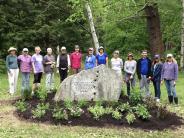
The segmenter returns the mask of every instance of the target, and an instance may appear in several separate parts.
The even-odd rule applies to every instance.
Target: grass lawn
[[[56,137],[71,138],[75,137],[90,138],[96,137],[105,138],[118,138],[122,137],[129,138],[140,138],[138,137],[145,138],[173,138],[177,136],[177,138],[181,138],[184,137],[184,126],[181,126],[181,127],[174,130],[154,131],[148,131],[146,132],[143,130],[127,128],[122,127],[122,128],[111,127],[107,128],[90,127],[74,126],[58,126],[52,125],[45,123],[36,123],[28,122],[20,120],[14,116],[15,107],[10,104],[6,104],[2,103],[3,104],[0,104],[0,135],[1,138],[13,138],[11,137],[18,138],[28,138],[26,137],[33,138],[38,138],[36,137],[43,138],[51,137],[58,138]],[[179,116],[183,116],[184,118],[184,95],[183,91],[184,87],[183,85],[184,81],[184,78],[182,74],[180,74],[176,86],[177,92],[179,99],[179,106],[169,105],[168,108],[170,110],[177,113]],[[0,74],[0,101],[9,99],[13,97],[8,94],[8,82],[7,75],[5,74]],[[164,84],[162,87],[162,97],[161,102],[163,103],[167,103],[167,95],[166,90]],[[18,86],[18,91],[15,96],[19,96],[20,94],[21,78],[20,78]],[[59,85],[59,79],[57,74],[56,76],[56,87],[60,86]],[[151,90],[153,94],[153,88],[151,84]],[[43,79],[42,84],[44,84],[44,80]],[[31,80],[32,82],[32,77]]]

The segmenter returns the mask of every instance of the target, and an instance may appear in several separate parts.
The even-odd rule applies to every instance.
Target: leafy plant
[[[80,102],[79,100],[77,106],[81,108],[86,107],[88,103],[88,102],[84,100],[80,100]]]
[[[142,103],[142,98],[140,92],[136,91],[135,91],[133,92],[132,92],[129,98],[130,104],[135,105]]]
[[[131,107],[130,106],[128,102],[127,103],[123,103],[118,106],[117,109],[122,112],[124,112],[129,111]]]
[[[158,105],[157,110],[157,118],[163,119],[167,118],[166,117],[169,113],[167,110],[165,105]]]
[[[139,118],[140,117],[141,119],[145,119],[146,120],[150,118],[151,116],[145,105],[138,104],[135,108],[135,112]]]
[[[112,118],[116,119],[117,120],[121,120],[122,116],[122,114],[117,110],[119,109],[117,109],[113,111],[112,114]]]
[[[35,91],[35,96],[42,101],[43,101],[47,98],[47,94],[46,90],[45,90],[40,87],[36,89],[38,90]]]
[[[53,112],[53,115],[52,115],[55,119],[60,120],[68,120],[68,116],[67,111],[62,108],[56,107]]]
[[[146,97],[145,99],[144,97],[144,102],[147,106],[149,109],[153,109],[157,107],[157,103],[155,99],[152,97]]]
[[[112,107],[106,107],[105,110],[105,114],[107,114],[107,115],[112,113],[114,111]]]
[[[15,104],[18,111],[22,112],[26,111],[27,105],[23,100],[20,100],[15,103],[17,104]]]
[[[69,109],[73,107],[73,102],[70,100],[66,100],[65,102],[64,100],[64,105],[66,109]]]
[[[49,103],[45,104],[43,103],[39,103],[35,109],[33,111],[32,109],[33,118],[40,118],[44,116],[46,112],[47,109],[48,111],[49,107]]]
[[[21,91],[23,99],[27,99],[31,98],[31,88],[27,89],[25,89]]]
[[[69,109],[71,114],[70,115],[74,117],[80,117],[83,112],[84,114],[84,111],[79,107],[74,107]]]
[[[88,111],[92,114],[94,119],[99,120],[99,118],[103,116],[105,113],[105,108],[102,106],[94,105],[96,106],[92,106],[88,108]]]
[[[135,113],[130,112],[125,116],[127,117],[125,117],[128,123],[128,124],[132,124],[136,119],[135,115],[133,114]]]

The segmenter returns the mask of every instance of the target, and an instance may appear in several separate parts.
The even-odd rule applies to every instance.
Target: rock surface
[[[109,68],[104,65],[100,65],[92,69],[86,70],[84,70],[79,73],[75,75],[70,76],[64,80],[61,84],[59,89],[56,94],[54,99],[55,101],[59,101],[64,100],[62,101],[68,100],[75,101],[73,100],[80,101],[78,100],[95,101],[103,100],[108,101],[116,101],[119,99],[121,92],[122,84],[122,80],[116,73],[116,72]]]

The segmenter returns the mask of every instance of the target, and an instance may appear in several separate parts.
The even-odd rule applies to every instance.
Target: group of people
[[[27,48],[22,49],[22,54],[17,57],[16,53],[17,49],[11,46],[8,50],[9,54],[6,59],[6,65],[8,73],[10,93],[12,95],[16,92],[17,82],[19,71],[19,67],[22,74],[22,94],[25,90],[30,89],[30,74],[32,70],[34,74],[34,78],[32,90],[32,94],[34,94],[35,90],[39,87],[43,73],[45,73],[46,78],[45,81],[45,87],[48,92],[54,90],[54,69],[57,68],[60,76],[60,82],[67,78],[70,67],[74,75],[75,74],[81,72],[82,56],[79,46],[75,44],[75,52],[68,54],[65,46],[61,47],[59,54],[56,59],[51,48],[47,48],[47,54],[43,57],[40,53],[42,48],[38,47],[35,47],[35,55],[30,56]],[[173,103],[173,101],[178,105],[178,99],[175,88],[176,82],[178,75],[178,67],[177,63],[172,54],[167,54],[167,60],[163,63],[160,59],[160,55],[155,55],[153,62],[148,58],[148,54],[146,50],[143,50],[141,54],[142,56],[138,61],[134,60],[134,57],[132,53],[128,53],[127,58],[125,62],[120,58],[120,54],[118,50],[113,52],[113,56],[110,61],[110,66],[117,74],[126,84],[127,88],[127,95],[129,96],[131,95],[131,91],[135,86],[136,80],[135,75],[137,71],[138,80],[140,80],[140,84],[141,94],[145,93],[146,96],[150,96],[149,84],[152,80],[154,86],[155,94],[155,98],[159,103],[161,94],[160,86],[164,81],[165,83],[168,94],[169,103]],[[103,47],[100,46],[97,54],[95,57],[93,48],[89,48],[87,55],[84,62],[84,66],[85,70],[91,69],[99,65],[103,64],[109,66],[108,56],[105,52]],[[123,77],[122,69],[125,72]]]

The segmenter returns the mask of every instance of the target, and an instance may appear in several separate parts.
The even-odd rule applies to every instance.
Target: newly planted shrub
[[[88,104],[88,102],[84,100],[80,100],[79,102],[78,100],[77,106],[81,108],[86,107]]]
[[[31,98],[31,88],[27,89],[25,89],[21,91],[21,92],[23,99],[27,99]]]
[[[121,120],[122,116],[122,115],[117,109],[113,111],[112,114],[112,118],[113,118],[117,120]]]
[[[105,114],[105,108],[102,106],[94,105],[96,106],[89,107],[88,110],[93,116],[93,118],[97,120]]]
[[[35,91],[35,96],[42,101],[45,101],[46,97],[47,99],[47,94],[46,90],[45,90],[40,87]]]
[[[141,92],[135,91],[133,92],[132,92],[129,98],[130,104],[135,105],[142,103],[142,97],[140,93]]]
[[[17,104],[15,104],[18,111],[22,112],[26,111],[27,107],[27,104],[22,100],[20,100],[15,103]]]
[[[167,110],[165,105],[160,105],[162,104],[158,105],[157,110],[157,118],[164,119],[166,118],[169,113]]]
[[[125,116],[127,117],[125,117],[128,123],[128,124],[132,124],[136,119],[135,115],[133,114],[135,113],[130,112]]]
[[[53,116],[52,114],[53,118],[54,118],[58,120],[68,120],[68,116],[67,111],[62,108],[56,107],[53,112]]]
[[[32,109],[33,118],[40,118],[44,116],[46,112],[47,109],[48,111],[49,107],[49,103],[45,104],[43,103],[39,103],[35,109],[33,111]]]
[[[65,102],[64,100],[64,105],[66,109],[69,109],[73,107],[73,102],[70,100],[66,100]]]
[[[145,99],[144,97],[144,102],[147,106],[149,109],[153,109],[157,107],[157,103],[154,97],[146,97]]]
[[[84,114],[84,111],[79,107],[74,107],[76,106],[73,107],[69,109],[70,111],[70,115],[73,117],[80,117],[83,112]]]
[[[110,114],[114,111],[112,107],[106,107],[105,110],[105,114],[109,115]]]
[[[135,112],[139,118],[140,117],[142,119],[146,120],[150,118],[151,116],[148,110],[145,105],[138,104],[135,108]]]
[[[122,112],[126,112],[130,110],[131,107],[130,106],[128,102],[127,103],[123,103],[118,106],[117,109]]]

